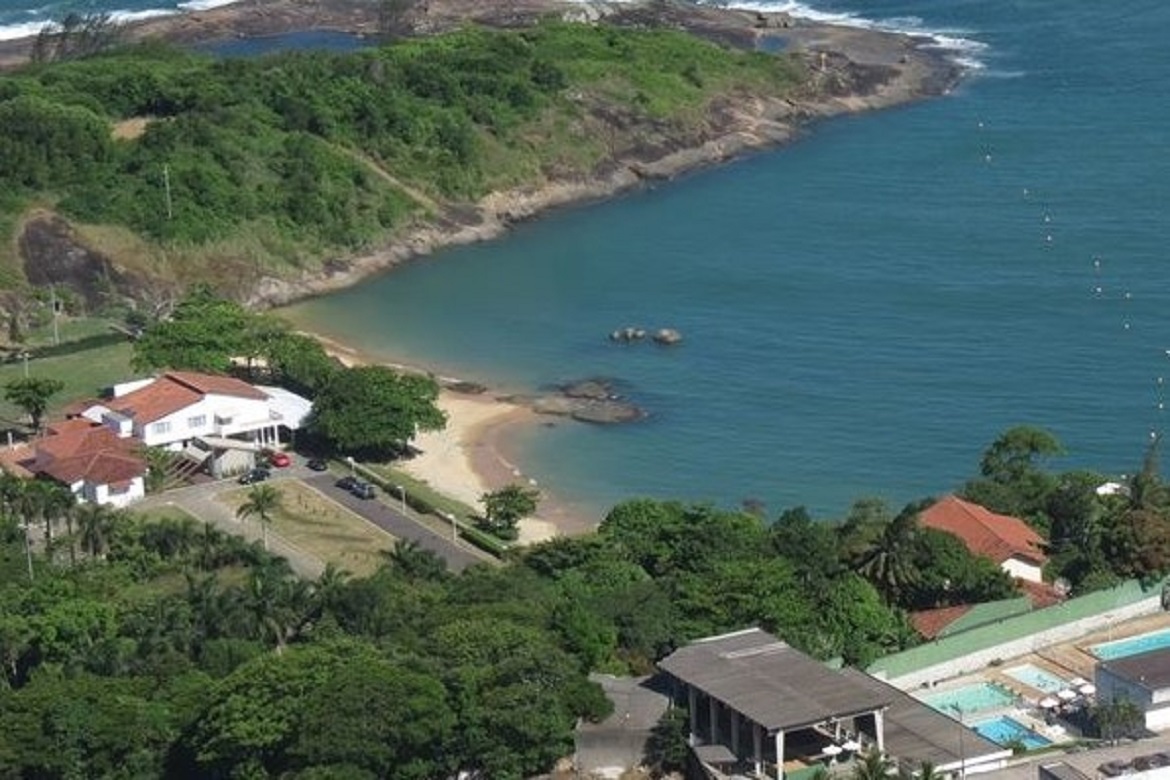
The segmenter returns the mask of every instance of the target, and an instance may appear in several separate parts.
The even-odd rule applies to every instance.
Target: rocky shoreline
[[[877,110],[945,94],[961,77],[962,69],[922,38],[867,29],[828,25],[794,18],[785,13],[773,13],[672,4],[672,23],[700,35],[752,48],[769,38],[772,46],[801,53],[826,78],[840,85],[823,96],[801,100],[730,98],[717,109],[707,135],[690,145],[679,139],[674,148],[651,145],[635,153],[613,159],[607,169],[581,179],[559,180],[493,193],[472,205],[447,210],[437,221],[416,226],[377,251],[331,261],[323,272],[308,273],[296,278],[264,277],[254,285],[249,304],[274,307],[342,289],[403,263],[447,247],[499,238],[514,224],[555,209],[596,201],[794,141],[813,122],[850,113]],[[613,3],[567,4],[554,0],[534,0],[509,6],[506,21],[488,12],[491,7],[469,0],[452,0],[430,6],[435,28],[442,29],[463,16],[490,24],[519,24],[550,11],[622,19],[632,6]]]
[[[663,128],[648,128],[592,175],[547,180],[486,196],[470,204],[432,204],[435,215],[410,227],[379,249],[356,256],[329,258],[321,267],[298,275],[255,277],[238,295],[252,306],[274,307],[345,288],[402,263],[446,247],[498,238],[514,224],[554,209],[598,200],[792,141],[812,123],[838,115],[881,109],[946,93],[961,76],[961,69],[923,38],[859,28],[827,25],[775,13],[719,8],[680,2],[566,2],[562,0],[517,0],[504,4],[472,0],[427,0],[410,19],[412,34],[433,34],[473,21],[497,27],[525,26],[550,13],[587,22],[601,19],[628,26],[665,25],[745,48],[781,49],[801,55],[816,79],[818,89],[795,99],[729,96],[712,107],[702,130],[685,135]],[[142,21],[127,28],[131,40],[161,39],[185,45],[309,30],[333,30],[368,36],[376,31],[376,6],[351,0],[247,0],[231,5]],[[0,66],[15,64],[27,57],[28,40],[0,43]]]

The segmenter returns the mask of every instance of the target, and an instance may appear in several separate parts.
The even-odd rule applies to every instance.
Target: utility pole
[[[171,188],[169,176],[169,165],[164,163],[163,167],[165,195],[167,215],[168,222],[173,218],[173,214]]]
[[[27,565],[29,581],[31,582],[34,580],[33,559],[32,561],[31,546],[29,536],[30,524],[26,521],[23,526],[24,530],[24,536]]]
[[[50,285],[51,304],[52,312],[52,322],[53,328],[54,344],[57,345],[60,343],[59,337],[58,316],[58,301],[55,295],[55,285]]]

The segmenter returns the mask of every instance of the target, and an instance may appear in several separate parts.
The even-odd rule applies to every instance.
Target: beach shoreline
[[[528,427],[547,424],[547,418],[527,407],[491,393],[468,393],[451,388],[460,381],[453,377],[441,377],[437,406],[448,416],[444,430],[419,434],[412,442],[419,454],[394,466],[444,495],[476,509],[482,509],[480,499],[483,494],[513,483],[538,489],[541,495],[538,510],[534,516],[520,521],[518,542],[523,545],[538,543],[561,535],[572,536],[591,532],[600,521],[585,508],[565,501],[525,473],[521,464],[523,456],[515,452],[515,438]],[[322,333],[301,329],[301,333],[317,340],[329,354],[346,366],[382,364],[403,372],[430,373],[406,362],[369,355]]]

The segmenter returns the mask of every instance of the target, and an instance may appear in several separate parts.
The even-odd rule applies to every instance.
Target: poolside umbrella
[[[823,748],[823,754],[832,757],[836,756],[843,752],[843,748],[841,746],[834,744],[829,744]]]
[[[1069,681],[1069,685],[1074,688],[1078,688],[1085,685],[1090,683],[1090,681],[1084,678],[1078,676]]]
[[[1090,683],[1085,683],[1078,688],[1079,692],[1084,695],[1091,695],[1096,692],[1096,688],[1094,684]]]
[[[1059,706],[1059,700],[1050,696],[1046,696],[1039,701],[1038,704],[1041,708],[1050,709]]]
[[[1056,694],[1059,699],[1066,701],[1070,701],[1076,698],[1078,694],[1074,690],[1068,689],[1062,689]]]
[[[854,752],[859,751],[861,747],[860,743],[852,739],[845,741],[841,746],[844,751]]]

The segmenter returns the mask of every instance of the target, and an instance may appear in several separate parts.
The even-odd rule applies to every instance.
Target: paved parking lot
[[[444,559],[451,571],[459,572],[471,565],[494,560],[464,541],[456,542],[411,519],[397,508],[389,505],[390,497],[368,500],[359,499],[347,491],[335,486],[336,474],[322,473],[304,478],[304,482],[399,539],[415,541],[424,549],[430,550]]]
[[[474,563],[493,562],[493,558],[464,541],[455,541],[412,519],[382,500],[392,500],[385,496],[372,500],[362,500],[335,486],[337,475],[330,473],[315,473],[304,467],[299,458],[294,458],[294,465],[288,468],[272,470],[272,481],[297,479],[399,539],[416,541],[420,547],[434,552],[446,561],[449,571],[460,572]],[[175,505],[201,521],[209,522],[224,531],[251,540],[260,539],[258,523],[237,518],[233,511],[216,498],[220,493],[241,488],[234,480],[223,480],[181,488],[150,496],[133,506],[137,511],[155,506]],[[300,549],[277,534],[269,531],[269,546],[271,551],[286,558],[297,574],[308,579],[316,579],[324,569],[326,563],[310,553]]]

